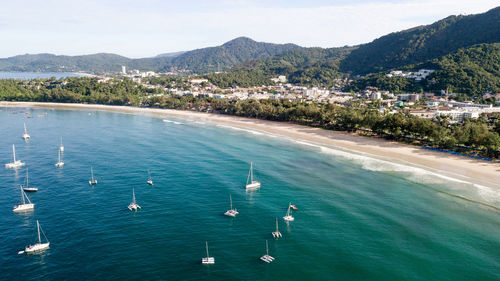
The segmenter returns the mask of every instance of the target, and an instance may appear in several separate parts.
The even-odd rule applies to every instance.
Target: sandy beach
[[[332,131],[293,124],[285,122],[278,122],[215,114],[166,109],[144,108],[120,106],[81,104],[45,103],[31,102],[0,102],[0,107],[28,107],[76,110],[99,110],[135,114],[143,114],[166,118],[170,117],[186,119],[193,121],[199,121],[259,132],[289,139],[307,145],[330,148],[339,149],[356,153],[389,162],[421,168],[428,171],[456,179],[494,188],[500,188],[500,164],[461,156],[427,150],[416,146],[407,145],[389,141],[383,139],[359,136],[343,132]]]

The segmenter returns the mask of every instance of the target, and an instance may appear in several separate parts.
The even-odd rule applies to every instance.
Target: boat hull
[[[286,216],[282,218],[286,221],[294,221],[294,217],[290,216]]]
[[[215,261],[214,257],[205,257],[207,258],[202,258],[202,264],[214,264],[215,262]]]
[[[29,204],[19,204],[14,206],[13,211],[14,212],[26,212],[33,211],[34,209],[35,204],[31,203],[27,203]]]
[[[24,163],[19,160],[16,161],[11,163],[9,163],[5,164],[5,167],[8,168],[17,168],[25,165],[25,163]]]
[[[246,188],[247,190],[252,189],[257,189],[261,187],[261,183],[257,181],[255,181],[251,183],[246,185]]]
[[[240,213],[235,210],[229,210],[225,212],[224,215],[232,217],[237,217],[235,216],[239,214]]]
[[[32,253],[38,253],[47,250],[50,246],[50,242],[46,242],[48,243],[39,243],[32,245],[28,246],[25,248],[25,252],[29,254]]]
[[[36,187],[25,187],[22,189],[26,192],[34,192],[38,191],[38,188]]]

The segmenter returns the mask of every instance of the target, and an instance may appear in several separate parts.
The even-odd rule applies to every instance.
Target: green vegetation
[[[340,69],[344,72],[352,71],[359,74],[378,72],[407,65],[421,63],[456,51],[460,48],[465,48],[476,44],[500,42],[500,6],[485,13],[466,16],[451,16],[430,25],[421,26],[387,35],[379,38],[370,43],[362,45],[357,49],[352,51],[342,62]]]
[[[148,89],[127,79],[115,79],[102,83],[93,78],[68,78],[59,80],[53,79],[41,79],[28,81],[18,80],[0,80],[0,100],[76,103],[90,103],[120,105],[148,106],[210,112],[279,121],[289,121],[311,126],[321,127],[326,129],[348,131],[384,137],[411,143],[461,151],[471,154],[499,158],[500,154],[500,120],[498,115],[489,119],[484,116],[474,120],[466,120],[460,124],[451,124],[446,118],[442,117],[434,121],[415,117],[403,111],[396,113],[380,113],[377,104],[341,106],[330,104],[320,104],[304,102],[292,102],[288,100],[247,100],[233,101],[224,99],[204,98],[170,95],[159,89]],[[182,83],[182,79],[178,81],[169,81]]]

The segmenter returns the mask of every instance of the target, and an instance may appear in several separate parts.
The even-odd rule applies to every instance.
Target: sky
[[[0,46],[0,57],[8,57],[21,54],[50,53],[61,55],[79,55],[103,52],[112,53],[134,58],[149,57],[164,53],[189,50],[218,45],[240,36],[246,36],[258,41],[276,43],[293,43],[306,47],[334,47],[366,43],[386,34],[425,24],[429,24],[450,15],[482,13],[499,5],[498,0],[342,0],[329,1],[317,0],[174,0],[28,0],[17,0],[4,2],[0,11],[0,35],[2,39]]]

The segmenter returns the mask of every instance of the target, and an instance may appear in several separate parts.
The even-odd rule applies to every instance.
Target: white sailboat
[[[133,188],[133,201],[129,204],[128,209],[132,211],[136,211],[142,208],[136,203],[135,192]]]
[[[43,251],[49,248],[50,244],[50,243],[47,238],[40,225],[38,219],[37,222],[38,242],[32,245],[26,246],[25,250],[23,251],[19,251],[18,254],[29,253],[27,254],[34,253],[38,253]],[[40,232],[42,232],[42,233],[45,238],[46,242],[42,243]]]
[[[259,258],[263,261],[267,263],[270,263],[275,260],[275,258],[269,255],[268,250],[268,242],[266,239],[266,254]]]
[[[150,170],[148,170],[148,177],[147,184],[153,186],[153,182],[151,176]]]
[[[22,212],[33,211],[34,209],[35,204],[31,202],[29,198],[23,190],[22,185],[21,187],[21,193],[22,203],[14,206],[13,209],[14,212]],[[26,203],[26,199],[27,201],[29,203]]]
[[[97,183],[97,181],[94,177],[93,169],[91,166],[91,179],[89,181],[89,185],[96,185]]]
[[[202,264],[214,264],[215,262],[214,257],[210,257],[209,254],[208,247],[208,243],[206,240],[206,247],[207,257],[203,258],[202,259]]]
[[[251,164],[248,176],[247,178],[246,187],[247,191],[249,189],[256,189],[260,188],[261,184],[259,181],[255,181],[253,178],[253,162],[251,162]]]
[[[27,128],[25,122],[24,124],[24,133],[22,137],[25,141],[29,140],[30,138],[30,136],[27,132]]]
[[[38,188],[37,187],[29,186],[29,182],[28,167],[26,170],[26,183],[24,187],[23,185],[23,190],[26,192],[34,192],[38,191]]]
[[[64,163],[61,158],[61,152],[59,149],[58,156],[58,162],[54,165],[57,167],[61,167],[65,164]]]
[[[230,193],[230,209],[225,212],[224,215],[234,217],[240,213],[235,209],[233,209],[232,202],[232,198]]]
[[[282,235],[279,231],[278,226],[278,218],[276,218],[276,231],[274,232],[272,232],[273,237],[277,239],[282,237]]]
[[[286,221],[294,221],[294,217],[291,214],[291,203],[290,201],[288,208],[286,216],[285,216],[282,218]]]
[[[64,152],[64,148],[62,140],[62,136],[60,139],[60,145],[59,150],[62,152]]]
[[[5,167],[8,168],[17,168],[25,165],[26,164],[19,160],[16,160],[15,147],[14,143],[12,146],[13,154],[13,162],[5,164]]]

